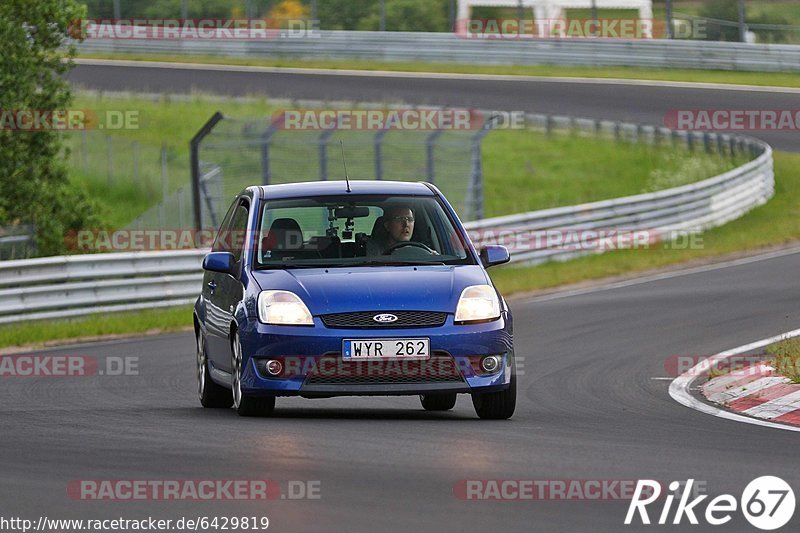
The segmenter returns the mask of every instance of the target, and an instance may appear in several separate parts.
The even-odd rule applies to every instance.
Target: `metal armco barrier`
[[[730,152],[737,150],[752,154],[753,160],[726,173],[692,184],[650,193],[572,206],[542,210],[469,222],[465,226],[476,246],[543,231],[649,230],[662,233],[684,230],[702,230],[721,225],[766,202],[774,193],[774,181],[772,151],[769,145],[751,137],[677,132],[668,129],[613,122],[530,114],[526,117],[529,123],[551,131],[566,129],[594,134],[611,133],[621,140],[640,142],[681,142],[687,145]],[[199,294],[202,282],[201,262],[206,250],[183,250],[179,251],[98,254],[0,262],[0,324],[7,323],[191,304]],[[577,247],[548,245],[520,250],[512,248],[512,262],[534,264],[552,260],[563,260],[595,252],[590,238]]]
[[[201,263],[206,250],[179,250],[181,251],[119,253],[53,257],[27,260],[0,262],[0,324],[29,320],[61,318],[91,314],[183,305],[190,305],[199,294],[202,281]]]
[[[800,71],[800,45],[755,44],[685,40],[617,39],[586,38],[582,39],[528,39],[468,38],[450,33],[336,31],[318,31],[313,34],[279,38],[242,40],[222,39],[193,40],[189,39],[108,39],[90,38],[78,45],[79,52],[96,53],[195,55],[215,55],[232,57],[391,61],[418,61],[494,65],[537,65],[546,64],[569,65],[764,71]]]

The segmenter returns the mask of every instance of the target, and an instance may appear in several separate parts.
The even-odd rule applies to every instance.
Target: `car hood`
[[[313,315],[359,311],[399,311],[404,310],[454,312],[463,289],[472,285],[485,284],[489,282],[484,270],[478,265],[438,266],[379,266],[344,268],[268,270],[254,271],[253,274],[262,290],[287,290],[295,293],[304,301]]]

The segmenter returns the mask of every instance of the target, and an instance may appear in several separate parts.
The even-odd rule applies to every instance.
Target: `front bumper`
[[[315,327],[271,326],[252,322],[240,331],[243,353],[242,388],[243,394],[255,396],[261,395],[319,397],[358,395],[407,395],[441,393],[465,393],[488,392],[509,388],[513,363],[513,340],[506,314],[496,321],[481,324],[455,325],[451,314],[444,326],[429,328],[401,328],[339,329],[327,328],[315,317]],[[400,360],[394,359],[353,363],[342,361],[341,354],[343,339],[416,338],[430,338],[431,359],[427,361]],[[500,356],[501,364],[497,370],[489,374],[480,369],[479,360],[488,355]],[[270,376],[264,367],[268,360],[281,360],[284,370],[277,376]]]

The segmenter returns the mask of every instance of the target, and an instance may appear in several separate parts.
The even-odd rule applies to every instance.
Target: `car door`
[[[244,291],[239,275],[224,273],[213,273],[206,287],[209,291],[207,319],[208,327],[208,337],[207,342],[211,345],[208,355],[213,367],[231,373],[230,327],[237,304],[242,300]],[[233,254],[235,263],[235,272],[241,274],[243,253],[246,240],[250,203],[248,198],[244,197],[239,199],[227,225],[218,239],[219,249],[214,251],[225,251]]]

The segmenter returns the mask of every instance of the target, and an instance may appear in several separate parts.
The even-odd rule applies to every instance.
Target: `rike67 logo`
[[[773,476],[763,476],[752,481],[747,485],[738,501],[733,495],[723,494],[715,497],[706,503],[704,513],[701,505],[709,495],[696,495],[690,502],[694,480],[690,478],[685,484],[685,488],[681,491],[682,483],[675,481],[671,482],[660,513],[652,518],[660,525],[670,524],[679,525],[684,518],[691,524],[695,525],[699,524],[698,516],[705,519],[705,523],[716,526],[728,524],[739,509],[750,524],[759,530],[775,530],[787,524],[794,514],[796,502],[793,490],[783,479]],[[636,515],[643,525],[652,524],[648,510],[657,511],[657,505],[652,505],[662,497],[662,486],[658,481],[639,479],[625,519],[625,525],[637,523]],[[673,512],[673,503],[677,498],[678,503]]]

